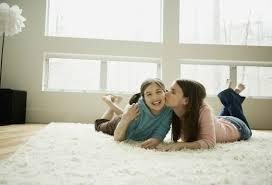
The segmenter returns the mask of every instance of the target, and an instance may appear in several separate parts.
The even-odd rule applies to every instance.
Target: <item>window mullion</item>
[[[107,62],[104,58],[102,61],[101,59],[101,63],[100,66],[101,64],[100,79],[100,89],[102,90],[106,90],[107,88],[107,66],[108,68],[107,63]]]
[[[234,83],[231,85],[235,86],[237,83],[237,66],[233,64],[234,65],[230,65],[230,80]]]
[[[43,83],[42,90],[48,89],[49,75],[49,58],[46,57],[44,63],[44,70],[43,79]]]
[[[157,66],[157,78],[160,78],[161,80],[162,76],[162,72],[161,63],[158,63]]]

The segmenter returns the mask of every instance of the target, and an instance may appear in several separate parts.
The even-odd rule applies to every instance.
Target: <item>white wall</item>
[[[100,96],[104,93],[64,93],[42,92],[43,52],[75,53],[83,54],[128,56],[151,57],[161,57],[163,69],[162,73],[163,81],[169,86],[173,80],[178,77],[178,65],[175,60],[179,57],[186,58],[209,59],[261,61],[272,62],[272,47],[232,46],[200,45],[190,45],[188,44],[180,46],[176,42],[178,35],[177,23],[178,1],[176,0],[167,1],[165,5],[165,19],[169,20],[164,28],[164,44],[149,43],[141,44],[139,42],[111,41],[88,39],[62,38],[44,37],[46,0],[8,0],[9,5],[17,4],[23,11],[23,16],[27,18],[26,27],[23,32],[12,37],[7,37],[5,43],[4,63],[2,87],[17,89],[26,90],[28,94],[27,99],[27,122],[45,123],[54,121],[85,122],[93,122],[95,118],[99,117],[105,109],[105,105],[101,103]],[[247,99],[244,104],[245,113],[253,128],[264,129],[272,129],[271,119],[272,99]],[[212,97],[207,100],[214,108],[216,113],[219,111],[220,104],[216,97]],[[129,97],[129,95],[125,95],[124,103]]]

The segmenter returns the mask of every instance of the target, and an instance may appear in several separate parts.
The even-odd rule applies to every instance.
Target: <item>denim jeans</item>
[[[247,127],[247,126],[241,119],[231,116],[219,116],[217,117],[223,118],[228,121],[232,123],[238,130],[240,134],[240,139],[238,140],[248,140],[252,135],[251,129]]]
[[[235,125],[240,133],[240,140],[246,140],[250,138],[252,134],[251,129],[244,115],[243,110],[241,105],[246,97],[241,96],[234,91],[233,89],[229,88],[219,93],[218,96],[220,100],[224,107],[223,107],[219,117],[222,117],[230,122]]]

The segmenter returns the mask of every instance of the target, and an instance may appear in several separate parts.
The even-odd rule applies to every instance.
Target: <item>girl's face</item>
[[[161,87],[154,83],[152,83],[145,89],[144,93],[144,97],[146,105],[148,106],[150,110],[153,114],[157,114],[161,111],[165,104],[165,93]]]
[[[170,88],[168,92],[167,92],[165,96],[166,96],[166,106],[168,106],[172,108],[181,108],[185,107],[188,103],[188,98],[184,97],[184,94],[182,90],[179,85],[175,82],[174,81]]]

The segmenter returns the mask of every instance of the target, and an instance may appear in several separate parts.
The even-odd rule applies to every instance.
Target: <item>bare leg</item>
[[[241,93],[245,88],[245,85],[241,83],[238,83],[234,90],[237,94]],[[229,79],[228,78],[226,82],[227,88],[232,88],[232,81]]]
[[[240,83],[238,84],[237,84],[236,88],[234,90],[237,94],[241,93],[245,88],[245,85],[241,83]]]
[[[111,120],[113,118],[114,114],[113,110],[109,108],[108,108],[101,117],[101,119]]]
[[[102,97],[102,99],[108,106],[108,108],[101,118],[96,120],[94,125],[96,131],[101,131],[104,133],[111,135],[113,135],[115,129],[117,125],[121,118],[122,117],[113,117],[116,115],[114,114],[119,115],[123,113],[123,109],[118,106],[118,104],[122,99],[122,97],[118,96],[108,95],[106,95]]]
[[[123,98],[119,96],[107,95],[105,96],[103,96],[102,99],[109,107],[107,111],[102,115],[101,119],[105,119],[110,120],[113,118],[114,114],[119,115],[123,113],[123,109],[117,105],[119,104],[122,99]]]
[[[232,82],[229,78],[228,80],[227,78],[226,83],[227,88],[232,88],[231,85],[232,87]]]

